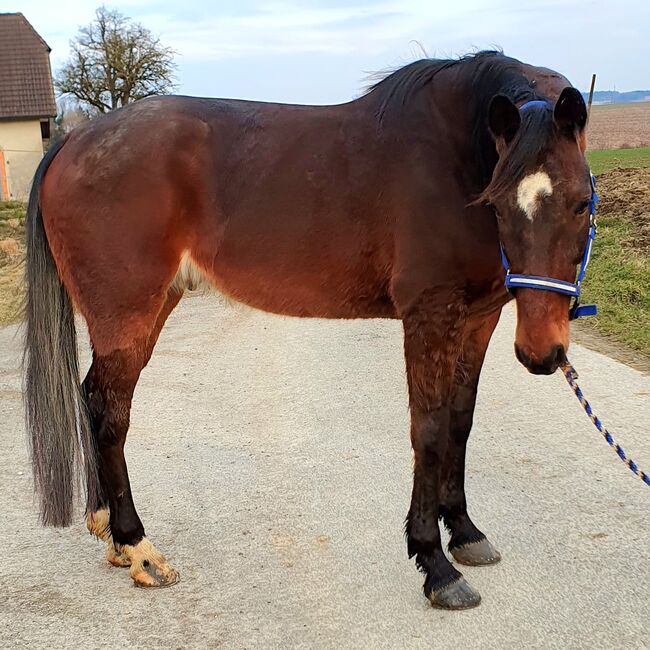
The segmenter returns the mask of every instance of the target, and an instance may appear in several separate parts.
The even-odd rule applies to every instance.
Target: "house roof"
[[[49,58],[50,48],[21,13],[0,13],[0,118],[41,117],[53,117],[57,113]]]

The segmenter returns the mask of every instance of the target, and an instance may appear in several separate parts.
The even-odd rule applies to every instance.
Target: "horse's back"
[[[371,172],[360,173],[354,159],[362,129],[342,107],[310,107],[179,97],[146,99],[94,121],[72,133],[47,172],[41,198],[46,230],[69,291],[85,315],[100,313],[102,320],[121,317],[115,310],[117,290],[123,315],[159,309],[167,287],[185,276],[190,266],[231,298],[267,311],[304,316],[342,317],[392,315],[385,272],[390,245],[374,211]]]

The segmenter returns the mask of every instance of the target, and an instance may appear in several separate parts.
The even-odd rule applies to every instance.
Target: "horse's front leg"
[[[411,505],[407,516],[406,531],[409,557],[415,557],[417,566],[425,575],[424,592],[434,606],[452,609],[465,609],[480,604],[480,596],[464,579],[448,560],[443,552],[439,526],[441,499],[442,467],[446,457],[451,419],[451,398],[455,372],[462,342],[466,310],[464,305],[441,300],[436,296],[428,300],[424,299],[404,317],[405,349],[411,417],[411,439],[414,455],[414,478]]]
[[[494,564],[500,560],[500,555],[469,517],[465,492],[465,472],[466,446],[472,426],[480,374],[489,342],[500,316],[500,309],[477,323],[468,323],[465,329],[461,355],[457,367],[451,401],[450,416],[450,432],[442,474],[440,511],[444,522],[451,534],[449,549],[455,560],[460,563],[472,566]]]

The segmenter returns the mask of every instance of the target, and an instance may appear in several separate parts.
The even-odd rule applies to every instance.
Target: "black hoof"
[[[481,566],[495,564],[501,560],[501,555],[485,537],[482,540],[450,549],[450,551],[455,561],[462,564],[472,566]]]
[[[429,596],[429,600],[434,607],[452,610],[459,610],[477,607],[481,601],[481,595],[471,587],[462,576],[459,579],[440,589],[432,592]]]

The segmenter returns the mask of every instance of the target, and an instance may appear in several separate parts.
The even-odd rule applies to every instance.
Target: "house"
[[[27,200],[33,175],[49,142],[51,120],[57,113],[49,58],[50,48],[21,13],[0,13],[0,199]]]

